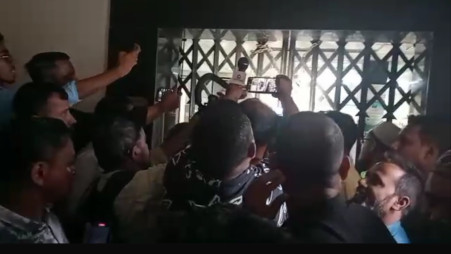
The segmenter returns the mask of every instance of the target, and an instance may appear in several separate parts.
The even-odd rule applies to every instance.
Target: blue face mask
[[[70,106],[71,106],[79,102],[80,101],[78,91],[77,85],[77,81],[75,80],[73,80],[64,85],[63,88],[65,90],[68,95],[68,99]]]

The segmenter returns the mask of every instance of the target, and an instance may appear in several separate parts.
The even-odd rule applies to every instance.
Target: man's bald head
[[[286,176],[288,185],[300,187],[311,185],[319,185],[327,187],[330,182],[331,178],[337,174],[343,158],[344,148],[344,139],[340,129],[334,121],[323,114],[310,112],[301,112],[290,117],[286,123],[281,127],[276,143],[277,164]]]
[[[240,103],[240,106],[243,112],[244,112],[251,122],[255,140],[257,146],[264,145],[268,145],[273,138],[274,140],[277,127],[278,116],[270,107],[263,103],[259,99],[254,98],[248,99]]]

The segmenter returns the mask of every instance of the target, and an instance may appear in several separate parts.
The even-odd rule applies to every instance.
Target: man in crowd
[[[136,45],[135,49],[130,52],[120,52],[119,54],[117,67],[95,76],[84,79],[77,80],[75,70],[67,54],[59,52],[46,52],[35,55],[26,65],[27,71],[31,78],[35,82],[49,82],[63,87],[69,97],[69,102],[71,106],[79,102],[80,100],[85,98],[101,89],[106,87],[115,81],[127,75],[137,63],[140,51],[140,47]]]
[[[12,105],[15,119],[20,121],[29,119],[36,116],[43,117],[48,117],[58,119],[64,122],[69,127],[73,127],[76,122],[70,111],[70,107],[67,93],[59,86],[49,83],[43,83],[39,84],[31,83],[27,83],[20,88],[15,95]]]
[[[342,132],[344,139],[344,156],[343,161],[340,167],[339,173],[342,180],[342,189],[341,193],[346,200],[348,200],[354,197],[360,178],[360,176],[356,170],[353,166],[352,158],[350,156],[351,150],[357,140],[358,134],[358,128],[351,116],[337,111],[329,111],[324,114],[333,120],[339,127]]]
[[[413,243],[449,243],[451,240],[451,152],[449,151],[442,155],[439,159],[435,171],[430,172],[425,186],[425,194],[427,206],[427,210],[424,212],[424,216],[420,217],[415,221],[409,220],[404,222],[409,237]]]
[[[190,147],[173,157],[168,164],[165,174],[164,183],[167,193],[167,198],[171,204],[171,210],[189,210],[197,207],[208,207],[218,203],[229,203],[238,205],[242,204],[244,192],[251,182],[266,173],[268,169],[252,166],[250,163],[255,156],[256,150],[250,121],[242,111],[237,103],[226,99],[216,101],[203,110],[194,128]],[[283,205],[276,216],[276,214],[270,219],[275,219],[277,225],[281,225],[287,216]],[[269,204],[282,194],[281,189],[277,188],[268,200]]]
[[[390,122],[383,122],[368,132],[364,140],[363,146],[358,159],[356,165],[357,170],[361,173],[366,171],[370,169],[373,165],[383,159],[385,153],[392,150],[398,138],[399,133],[401,129],[394,124]]]
[[[426,180],[428,173],[434,170],[438,159],[443,153],[450,149],[450,125],[433,116],[411,116],[409,118],[408,125],[404,128],[399,136],[399,139],[397,143],[397,149],[401,155],[415,164],[415,166],[423,172],[423,179]]]
[[[15,89],[12,85],[16,79],[16,72],[14,62],[10,53],[5,44],[4,36],[0,32],[0,130],[10,121],[12,109],[11,108],[13,97],[14,97]]]
[[[248,187],[253,193],[248,193],[245,202],[250,201],[254,204],[247,207],[257,214],[264,215],[269,209],[264,200],[262,193],[266,193],[278,183],[283,182],[283,189],[288,196],[286,201],[290,218],[286,224],[287,228],[299,239],[309,242],[324,243],[393,243],[393,239],[385,226],[377,216],[369,210],[361,206],[352,204],[348,206],[340,196],[341,182],[339,170],[343,159],[344,141],[340,128],[329,118],[322,114],[310,112],[302,112],[291,116],[281,128],[275,146],[276,153],[274,166],[281,170],[272,171],[265,181],[256,181],[253,186]]]
[[[402,244],[407,244],[411,242],[406,232],[401,224],[401,219],[414,209],[421,196],[423,189],[419,173],[415,167],[409,163],[405,161],[398,155],[388,153],[385,159],[373,166],[368,172],[365,180],[367,185],[366,200],[364,204],[376,213],[382,220],[388,228],[396,242]]]
[[[430,219],[434,221],[444,221],[450,224],[451,220],[451,151],[448,151],[438,160],[436,169],[429,173],[428,179],[426,183],[425,189],[427,201],[428,202]]]
[[[160,205],[164,195],[163,176],[166,165],[162,164],[150,167],[150,152],[146,142],[146,136],[142,127],[131,121],[120,117],[106,120],[96,126],[96,133],[93,143],[95,154],[104,172],[100,178],[95,184],[90,200],[87,204],[91,217],[91,222],[105,222],[113,226],[113,242],[120,242],[127,241],[128,237],[143,224],[141,220],[141,225],[135,220],[138,216],[142,216],[143,211],[151,206],[156,208],[150,212],[156,213],[159,208],[165,209]],[[152,221],[152,214],[147,214],[145,223]],[[148,231],[152,230],[152,225],[146,224]]]
[[[70,131],[61,120],[41,117],[19,122],[10,131],[9,135],[5,135],[0,143],[2,148],[0,154],[3,166],[0,174],[1,178],[0,189],[0,243],[67,243],[66,237],[56,216],[49,211],[49,206],[63,198],[69,191],[74,173],[73,165],[75,154],[70,136]]]

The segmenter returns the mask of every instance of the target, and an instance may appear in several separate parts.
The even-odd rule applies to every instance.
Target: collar
[[[401,221],[396,221],[398,222],[395,222],[391,224],[388,226],[386,227],[388,227],[390,231],[395,230],[396,230],[401,227],[402,227],[401,225]]]
[[[42,223],[41,222],[29,219],[14,212],[0,205],[0,221],[6,225],[8,225],[22,231],[33,232],[39,232],[43,230],[48,223],[49,219],[49,214],[50,212],[48,208],[46,208]]]

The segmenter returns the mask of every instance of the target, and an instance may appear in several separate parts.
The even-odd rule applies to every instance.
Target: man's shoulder
[[[21,239],[24,239],[29,238],[29,232],[20,229],[8,223],[6,223],[0,220],[0,243],[17,243],[21,241]]]
[[[347,205],[346,209],[343,214],[345,220],[347,224],[351,227],[356,229],[355,234],[360,238],[362,242],[367,243],[395,243],[393,238],[390,233],[388,229],[379,217],[372,211],[367,208],[360,205],[351,203],[352,204]],[[367,229],[371,228],[371,230]]]

